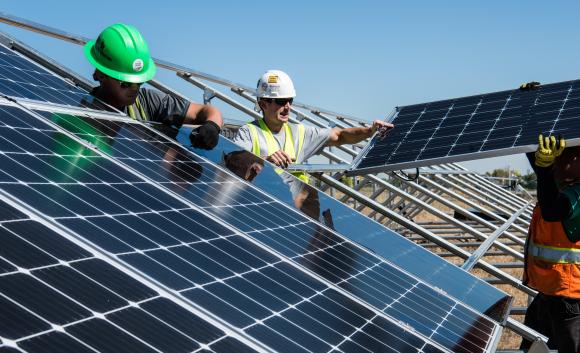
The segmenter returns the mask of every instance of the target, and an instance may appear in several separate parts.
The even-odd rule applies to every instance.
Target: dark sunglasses
[[[139,88],[143,83],[136,83],[128,82],[117,80],[122,88],[126,89],[130,88],[135,87]]]
[[[293,102],[293,98],[264,98],[265,101],[270,102],[274,102],[278,105],[283,106],[287,104],[287,103],[292,104]]]
[[[128,82],[120,80],[110,77],[112,79],[118,82],[121,88],[126,89],[130,88],[135,87],[139,88],[143,83],[138,83]]]

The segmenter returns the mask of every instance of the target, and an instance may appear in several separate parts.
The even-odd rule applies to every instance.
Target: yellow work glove
[[[520,85],[519,89],[522,91],[527,91],[536,89],[540,86],[540,82],[534,81],[530,82],[528,82],[521,85]]]
[[[546,137],[544,138],[542,134],[540,134],[538,140],[538,148],[535,154],[535,165],[541,167],[548,167],[552,165],[557,157],[561,155],[566,146],[565,139],[560,137],[558,143],[554,136]]]

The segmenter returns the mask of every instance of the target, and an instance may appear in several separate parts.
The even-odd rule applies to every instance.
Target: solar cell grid
[[[249,353],[255,351],[174,302],[162,297],[154,290],[69,240],[44,224],[34,220],[0,199],[0,259],[4,269],[0,275],[0,331],[1,342],[0,347],[6,351],[47,352],[136,352],[232,352],[229,348],[233,344],[241,351]]]
[[[71,84],[24,57],[20,54],[0,44],[0,93],[12,97],[29,99],[44,102],[76,107],[82,107],[99,110],[110,110],[85,91]]]
[[[396,127],[385,140],[373,139],[351,172],[357,174],[390,170],[493,156],[533,151],[537,142],[538,133],[546,135],[563,135],[573,143],[579,136],[575,122],[580,116],[578,80],[542,85],[537,90],[527,91],[513,90],[402,107],[397,109],[393,121]]]
[[[81,170],[89,175],[104,162],[108,173],[101,173],[94,183],[55,183],[59,192],[50,195],[55,207],[41,210],[46,216],[81,235],[113,256],[178,294],[184,299],[203,307],[244,332],[258,339],[275,345],[275,349],[288,352],[330,351],[334,349],[341,351],[364,351],[369,343],[386,351],[435,352],[440,350],[421,337],[400,327],[376,313],[369,319],[353,321],[353,317],[365,318],[369,309],[301,271],[280,258],[246,240],[239,234],[223,226],[150,184],[118,182],[118,177],[125,170],[99,156],[84,157],[85,152],[71,141],[66,151],[76,151],[59,170],[67,170],[66,176],[73,178]],[[22,166],[36,176],[37,182],[0,182],[0,187],[27,204],[39,204],[38,193],[33,190],[35,186],[49,183],[44,163],[39,158],[27,161]],[[79,207],[70,208],[68,198],[74,196],[67,189],[74,184],[88,188],[122,208],[121,214],[104,214],[99,210],[91,215],[89,207],[79,215]],[[301,328],[302,321],[293,321],[302,316],[313,318],[325,311],[329,318],[345,323],[351,335],[361,342],[344,337],[339,342],[332,336],[317,337]],[[131,234],[132,228],[123,223],[128,217],[136,217],[139,223],[158,228],[153,232]],[[167,223],[173,228],[182,227],[191,233],[188,243],[163,231]],[[60,149],[59,132],[48,128],[43,132],[54,140],[47,145],[55,156]],[[312,319],[313,331],[335,330],[326,323]],[[104,188],[112,188],[117,195],[116,200],[98,192]],[[4,107],[2,114],[25,114],[16,108]],[[254,291],[241,293],[235,286],[255,287]],[[4,153],[17,161],[21,153]],[[322,304],[297,308],[301,304],[318,302]],[[93,200],[79,199],[83,203],[91,205]],[[298,315],[282,316],[296,311]],[[25,187],[17,189],[16,183]],[[276,303],[269,307],[265,303]]]
[[[95,120],[91,123],[107,125],[94,130],[100,133],[117,134],[125,128],[131,132],[123,134],[123,138],[116,139],[109,152],[117,159],[134,168],[153,180],[171,189],[249,235],[266,244],[329,281],[336,284],[398,320],[413,324],[414,329],[452,350],[468,352],[485,351],[496,326],[491,320],[476,314],[454,301],[446,304],[448,311],[444,316],[437,317],[435,312],[421,312],[414,301],[404,299],[408,293],[416,291],[418,297],[425,297],[436,305],[443,305],[442,295],[395,269],[390,264],[355,247],[337,234],[319,226],[300,215],[289,211],[287,207],[260,193],[253,192],[251,188],[207,163],[194,157],[187,162],[186,158],[177,163],[196,164],[200,167],[189,168],[196,171],[194,175],[185,176],[188,181],[176,176],[171,165],[174,161],[165,159],[171,146],[168,142],[152,141],[152,133],[139,125],[127,123]],[[156,265],[148,263],[138,263],[143,271],[164,271]],[[178,290],[185,290],[189,283],[176,279],[169,284]],[[245,325],[244,317],[236,316],[229,318],[238,325]],[[405,282],[406,286],[390,287],[397,281]],[[210,307],[220,307],[216,302],[203,302]],[[200,174],[213,183],[198,181]],[[209,300],[208,298],[195,296],[195,300]],[[248,270],[238,268],[238,274]],[[136,138],[125,138],[132,133]],[[226,252],[215,257],[228,256]],[[243,302],[243,298],[238,298],[237,302]]]

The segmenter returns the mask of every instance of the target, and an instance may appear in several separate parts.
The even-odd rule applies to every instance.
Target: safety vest
[[[284,152],[288,154],[292,159],[296,160],[302,150],[305,134],[305,127],[301,124],[297,124],[298,132],[298,147],[296,150],[292,131],[288,123],[284,123],[283,128],[285,132]],[[266,147],[268,156],[281,149],[279,145],[272,133],[264,121],[264,119],[259,119],[258,123],[263,136],[266,142]],[[253,123],[247,123],[252,139],[252,153],[258,156],[261,156],[260,140],[259,141],[258,129]],[[307,174],[303,172],[290,172],[295,176],[307,184],[309,182],[309,178]],[[281,168],[276,168],[275,171],[279,174],[284,172]]]
[[[524,277],[524,283],[544,294],[574,298],[580,298],[580,241],[570,242],[561,221],[549,222],[542,219],[540,208],[536,204],[530,225],[528,238],[526,244],[526,253]]]
[[[144,120],[145,121],[149,120],[140,101],[138,97],[137,97],[135,102],[134,104],[139,111],[140,117],[139,121],[140,120]],[[127,106],[128,115],[134,120],[138,120],[133,105],[129,105],[131,106]]]

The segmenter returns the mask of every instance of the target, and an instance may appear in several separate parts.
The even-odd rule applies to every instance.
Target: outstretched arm
[[[387,131],[395,127],[394,125],[380,120],[375,120],[371,126],[367,127],[336,128],[332,128],[327,146],[339,146],[345,144],[354,144],[364,140],[370,137],[379,129],[384,129]]]

